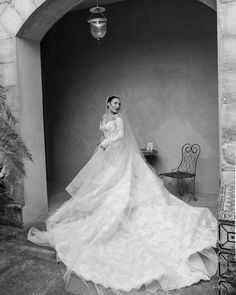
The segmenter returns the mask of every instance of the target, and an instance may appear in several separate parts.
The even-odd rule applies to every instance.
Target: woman
[[[78,282],[84,282],[88,292],[92,281],[99,294],[110,288],[115,292],[139,290],[143,285],[147,291],[155,292],[159,289],[166,291],[188,286],[201,280],[208,280],[217,270],[217,257],[212,247],[216,247],[217,233],[217,223],[215,218],[207,208],[194,208],[172,195],[164,188],[163,183],[148,165],[140,152],[127,119],[124,113],[120,98],[112,96],[107,99],[106,106],[106,112],[100,123],[100,128],[103,132],[103,136],[99,145],[90,160],[66,188],[72,197],[50,216],[46,223],[47,231],[43,233],[32,227],[28,235],[29,240],[39,245],[45,245],[53,247],[56,251],[58,260],[66,266],[64,277],[67,288],[76,293],[81,291],[81,287],[76,287]]]

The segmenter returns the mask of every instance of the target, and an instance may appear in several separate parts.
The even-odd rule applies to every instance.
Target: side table
[[[140,149],[140,150],[145,157],[147,162],[151,165],[155,170],[155,165],[157,158],[158,151],[154,149],[151,151],[149,151],[145,149]]]

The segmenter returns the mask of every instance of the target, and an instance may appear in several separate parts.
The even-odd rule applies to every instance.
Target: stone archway
[[[20,123],[18,127],[33,154],[34,163],[25,163],[28,176],[24,181],[24,196],[19,196],[20,200],[25,202],[23,217],[24,224],[30,223],[47,214],[47,199],[43,120],[40,57],[40,42],[48,30],[66,13],[84,0],[28,0],[24,1],[18,0],[10,0],[0,3],[0,46],[1,50],[0,61],[1,84],[6,88],[8,101],[13,112],[19,120]],[[233,185],[234,181],[235,161],[234,155],[236,139],[236,120],[234,114],[236,107],[236,56],[235,52],[236,46],[236,0],[228,1],[222,0],[198,0],[214,9],[217,5],[218,29],[218,47],[219,91],[220,143],[220,183]]]

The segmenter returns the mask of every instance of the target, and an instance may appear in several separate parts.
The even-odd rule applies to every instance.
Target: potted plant
[[[22,180],[26,173],[25,174],[24,160],[27,159],[32,160],[32,156],[23,140],[16,130],[15,126],[16,126],[17,121],[7,104],[6,99],[4,88],[0,84],[0,203],[3,215],[4,215],[4,211],[7,215],[10,212],[6,212],[6,203],[14,203],[14,199],[17,193],[16,193],[19,187],[22,187]],[[5,205],[5,209],[3,209],[3,204]]]

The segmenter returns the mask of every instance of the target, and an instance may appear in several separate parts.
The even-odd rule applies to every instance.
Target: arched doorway
[[[24,197],[25,205],[23,215],[24,223],[26,224],[38,219],[47,213],[46,169],[45,164],[45,154],[43,124],[42,95],[42,89],[40,63],[40,42],[45,34],[64,14],[83,1],[75,0],[66,1],[60,0],[48,1],[39,1],[27,0],[22,7],[19,0],[11,5],[6,4],[3,10],[1,20],[1,39],[8,38],[9,51],[13,52],[13,56],[8,57],[14,61],[9,62],[9,66],[3,74],[3,84],[12,86],[11,92],[16,105],[16,114],[20,121],[20,130],[28,145],[33,154],[34,159],[34,163],[26,163],[26,167],[28,176],[24,181]],[[235,163],[231,158],[227,160],[227,155],[229,155],[234,145],[234,139],[230,144],[226,145],[222,140],[222,135],[220,135],[220,140],[224,146],[224,152],[226,156],[221,163],[221,171],[223,171],[223,166],[227,166],[227,173],[221,173],[221,181],[225,182],[233,178],[233,172]],[[227,7],[232,10],[232,4],[223,4],[220,0],[218,14],[218,19],[224,21],[227,16],[225,14]],[[221,108],[223,91],[221,67],[222,60],[219,60],[219,77],[220,83],[219,90],[220,116],[222,116],[224,110]],[[221,48],[221,39],[223,35],[219,32],[218,39],[220,57],[225,48]],[[201,1],[213,8],[215,7],[215,1]],[[235,78],[232,75],[223,82],[229,83]],[[7,81],[8,74],[12,81]],[[230,25],[233,27],[233,23],[224,28],[228,29]],[[228,107],[227,111],[231,112],[231,108]],[[222,21],[218,25],[222,27]],[[228,120],[225,116],[222,120]],[[227,128],[233,128],[234,124]],[[233,60],[234,55],[231,56]],[[227,88],[227,95],[229,92]]]

